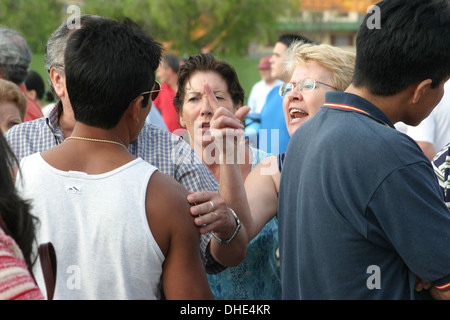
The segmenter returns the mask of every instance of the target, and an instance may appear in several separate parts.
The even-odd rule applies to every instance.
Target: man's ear
[[[65,76],[60,72],[62,71],[55,69],[57,68],[52,67],[50,70],[49,76],[52,83],[53,88],[55,92],[60,98],[64,96],[65,92]]]
[[[33,90],[27,90],[27,95],[33,100],[35,100],[37,96],[36,90],[32,89]]]
[[[140,110],[142,107],[142,102],[144,98],[143,96],[139,96],[138,98],[131,102],[128,108],[128,111],[130,115],[132,120],[137,122],[138,121],[139,121],[140,114]]]
[[[413,98],[412,102],[415,104],[419,103],[420,100],[422,96],[425,92],[427,90],[430,88],[432,81],[431,79],[426,79],[419,83],[414,90],[413,94]]]

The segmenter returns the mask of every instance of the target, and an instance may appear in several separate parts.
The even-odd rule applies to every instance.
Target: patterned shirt
[[[0,300],[43,300],[44,298],[27,267],[27,266],[19,247],[14,239],[7,235],[0,226]]]
[[[193,149],[180,137],[170,133],[146,122],[136,142],[128,146],[131,154],[144,160],[157,167],[161,172],[171,176],[180,183],[188,190],[196,192],[201,191],[218,191],[218,182],[206,166],[195,153]],[[63,142],[65,138],[59,124],[59,118],[62,111],[62,103],[58,103],[47,116],[15,126],[6,132],[5,136],[18,160],[37,152],[42,152]],[[200,246],[207,273],[217,273],[225,269],[213,259],[207,249],[212,236],[210,233],[202,236]]]
[[[442,194],[445,202],[448,208],[450,209],[450,143],[440,151],[438,153],[434,158],[432,163],[434,171],[437,177]]]

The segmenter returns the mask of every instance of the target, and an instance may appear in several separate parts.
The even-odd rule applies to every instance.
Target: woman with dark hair
[[[244,181],[256,164],[269,156],[267,153],[243,144],[227,141],[220,142],[211,125],[213,121],[220,119],[223,108],[236,115],[237,121],[250,111],[248,107],[243,107],[244,93],[234,68],[225,61],[216,59],[212,54],[199,54],[189,58],[181,68],[179,74],[178,89],[174,102],[180,117],[180,124],[187,129],[191,146],[198,154],[219,182],[227,179],[227,175],[223,172],[220,164],[224,161],[237,161],[239,168],[237,174]],[[278,243],[277,231],[278,227],[276,219],[272,219],[256,237],[248,244],[246,257],[237,267],[229,268],[217,274],[208,274],[208,281],[216,299],[221,300],[275,300],[280,298],[281,294],[279,271],[276,254]],[[235,148],[234,159],[222,159],[229,147]],[[199,194],[190,194],[196,199],[193,203],[199,204]],[[198,226],[203,225],[202,217],[195,220]],[[220,202],[215,201],[216,207],[225,201]],[[220,192],[220,196],[225,198],[225,193]],[[220,243],[224,239],[214,239]],[[238,126],[243,127],[240,120]],[[216,243],[212,239],[211,246]],[[204,206],[200,204],[193,208]],[[239,132],[235,131],[238,139]]]
[[[38,220],[29,213],[30,207],[29,203],[20,198],[16,192],[13,179],[13,172],[18,166],[17,160],[8,145],[3,135],[0,135],[0,243],[0,299],[35,300],[44,299],[42,294],[34,281],[31,271],[33,265],[35,261],[33,254],[33,245],[35,233],[35,224]]]

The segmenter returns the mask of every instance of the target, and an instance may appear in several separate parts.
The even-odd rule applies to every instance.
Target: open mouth
[[[291,120],[302,119],[308,116],[309,115],[305,112],[299,109],[294,109],[296,108],[292,109],[291,109],[289,113]]]
[[[210,122],[202,122],[200,126],[199,127],[199,128],[203,134],[207,134],[205,133],[209,132],[210,128]]]

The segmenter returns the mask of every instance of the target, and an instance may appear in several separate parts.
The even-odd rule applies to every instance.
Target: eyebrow
[[[202,94],[201,92],[197,91],[188,91],[185,93],[190,94]],[[226,93],[226,91],[218,90],[212,92],[215,94],[218,93]]]

